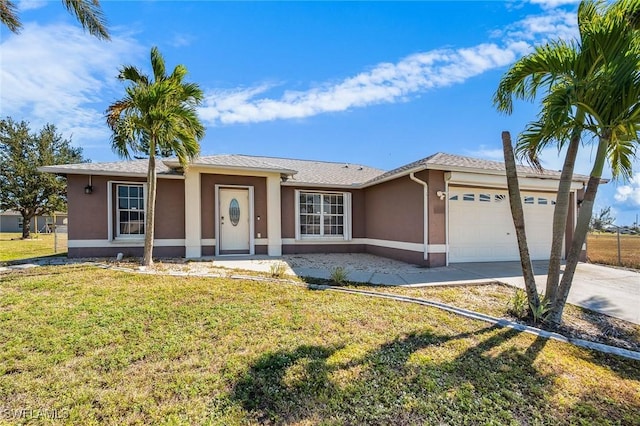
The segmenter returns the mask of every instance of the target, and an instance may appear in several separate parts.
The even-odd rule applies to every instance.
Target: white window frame
[[[128,241],[143,241],[146,234],[138,234],[132,235],[128,234],[122,235],[119,234],[119,218],[117,205],[114,206],[114,191],[116,191],[116,204],[117,202],[117,188],[119,185],[142,186],[143,190],[143,206],[142,210],[145,216],[145,226],[147,210],[146,212],[148,190],[148,186],[146,182],[134,181],[107,181],[107,206],[108,228],[108,239],[111,241],[123,240]]]
[[[296,189],[294,197],[295,213],[295,240],[321,240],[348,241],[352,239],[352,200],[350,192],[312,190]],[[300,193],[305,193],[327,195],[341,195],[343,198],[343,235],[337,235],[333,234],[325,235],[302,235],[300,229]],[[321,219],[321,227],[324,226]]]

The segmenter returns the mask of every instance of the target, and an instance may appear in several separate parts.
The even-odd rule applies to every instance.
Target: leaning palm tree
[[[502,79],[494,98],[494,103],[499,111],[511,114],[513,107],[513,98],[534,100],[539,91],[550,91],[561,87],[573,89],[566,91],[574,94],[577,100],[580,93],[579,88],[584,86],[584,81],[589,77],[584,70],[577,67],[579,51],[574,44],[560,41],[537,48],[530,54],[517,61]],[[547,301],[552,300],[559,280],[560,262],[562,255],[562,242],[569,209],[570,189],[582,128],[580,122],[585,116],[579,107],[575,111],[576,128],[568,138],[560,131],[563,127],[554,126],[543,107],[539,121],[530,124],[527,130],[520,135],[516,150],[517,156],[528,160],[536,168],[541,168],[538,158],[540,151],[554,141],[558,141],[558,147],[562,148],[569,139],[567,154],[561,174],[554,213],[549,271],[545,297]],[[530,304],[533,309],[538,308],[532,299]]]
[[[540,167],[538,157],[542,149],[556,142],[561,149],[568,142],[567,153],[561,175],[554,215],[552,244],[545,299],[552,307],[548,320],[559,324],[566,297],[557,293],[567,293],[573,274],[569,263],[562,278],[565,285],[559,285],[560,263],[563,237],[568,214],[570,187],[576,157],[583,132],[587,130],[598,131],[596,122],[602,124],[602,120],[593,118],[594,108],[603,108],[607,101],[629,90],[630,81],[623,78],[625,71],[628,78],[633,76],[636,47],[636,32],[640,2],[623,0],[609,6],[593,1],[582,1],[578,11],[579,41],[573,42],[558,41],[536,48],[534,52],[517,61],[501,81],[493,101],[498,109],[507,113],[512,112],[512,98],[534,100],[539,91],[546,91],[542,110],[537,121],[530,124],[520,136],[516,150],[521,158],[525,158],[535,166]],[[623,157],[613,158],[614,171],[625,169],[619,166],[627,161]],[[586,233],[581,236],[577,228],[573,243],[582,247]],[[618,66],[623,62],[629,65],[623,70]],[[583,207],[580,213],[586,215],[588,209]],[[626,107],[633,107],[632,98]],[[633,140],[633,135],[628,134],[625,138]],[[617,67],[618,71],[614,76],[613,70]]]
[[[177,65],[170,75],[166,75],[164,59],[155,46],[151,50],[151,62],[153,73],[153,80],[133,66],[125,66],[120,70],[119,79],[130,83],[126,90],[126,96],[108,107],[106,114],[107,123],[112,131],[112,146],[115,152],[125,159],[130,159],[132,155],[142,154],[148,157],[148,171],[147,175],[148,193],[146,200],[145,227],[145,239],[143,265],[150,266],[152,262],[157,174],[156,176],[156,156],[164,156],[175,155],[184,169],[199,152],[199,141],[204,137],[204,128],[196,113],[196,108],[203,100],[203,93],[197,84],[183,82],[188,70],[182,65]]]
[[[70,13],[74,14],[80,23],[90,34],[102,39],[109,40],[110,38],[106,26],[106,22],[99,0],[62,0],[63,5]],[[11,0],[0,0],[0,20],[11,32],[18,33],[22,27],[18,14],[18,8],[15,2]]]

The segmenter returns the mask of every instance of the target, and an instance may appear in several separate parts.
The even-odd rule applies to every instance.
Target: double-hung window
[[[144,209],[144,189],[143,185],[133,184],[118,184],[116,187],[116,214],[117,224],[116,228],[118,237],[129,237],[144,236],[144,231],[145,212]]]
[[[296,218],[297,238],[327,238],[350,239],[350,193],[328,193],[300,191],[296,191],[297,213]]]

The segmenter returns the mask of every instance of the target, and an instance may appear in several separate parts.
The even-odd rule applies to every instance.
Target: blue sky
[[[102,116],[108,104],[124,95],[124,86],[115,78],[121,65],[133,64],[148,72],[150,47],[158,46],[170,68],[181,62],[189,69],[188,79],[201,85],[207,98],[199,113],[208,129],[201,146],[202,154],[237,153],[360,163],[388,170],[440,151],[501,161],[501,130],[510,130],[514,138],[537,113],[537,104],[517,103],[512,117],[501,115],[492,107],[492,97],[500,78],[511,63],[545,40],[574,37],[576,2],[569,0],[533,0],[526,2],[509,1],[425,2],[316,2],[102,1],[113,40],[106,43],[86,34],[58,1],[19,1],[24,29],[18,36],[0,28],[0,115],[31,122],[33,129],[52,122],[94,162],[119,160],[110,148],[109,131]],[[612,206],[619,224],[632,224],[640,210],[640,162],[636,162],[633,181],[602,185],[595,209]],[[584,146],[579,155],[577,171],[588,175],[592,157],[592,147]],[[543,163],[549,169],[560,169],[562,160],[555,148],[544,152]]]

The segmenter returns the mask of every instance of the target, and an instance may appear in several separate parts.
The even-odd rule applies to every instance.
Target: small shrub
[[[334,267],[331,271],[330,279],[336,284],[340,285],[344,284],[347,280],[348,274],[347,270],[344,267],[340,266],[336,266],[338,267]]]
[[[540,305],[536,308],[532,305],[530,305],[531,312],[533,319],[534,323],[544,322],[546,314],[550,311],[550,303],[541,300]]]
[[[528,313],[528,301],[527,296],[525,291],[521,289],[517,289],[510,300],[508,306],[508,312],[518,318],[525,318]]]
[[[287,269],[287,265],[283,262],[277,262],[270,265],[270,276],[274,278],[282,278],[285,274]]]

